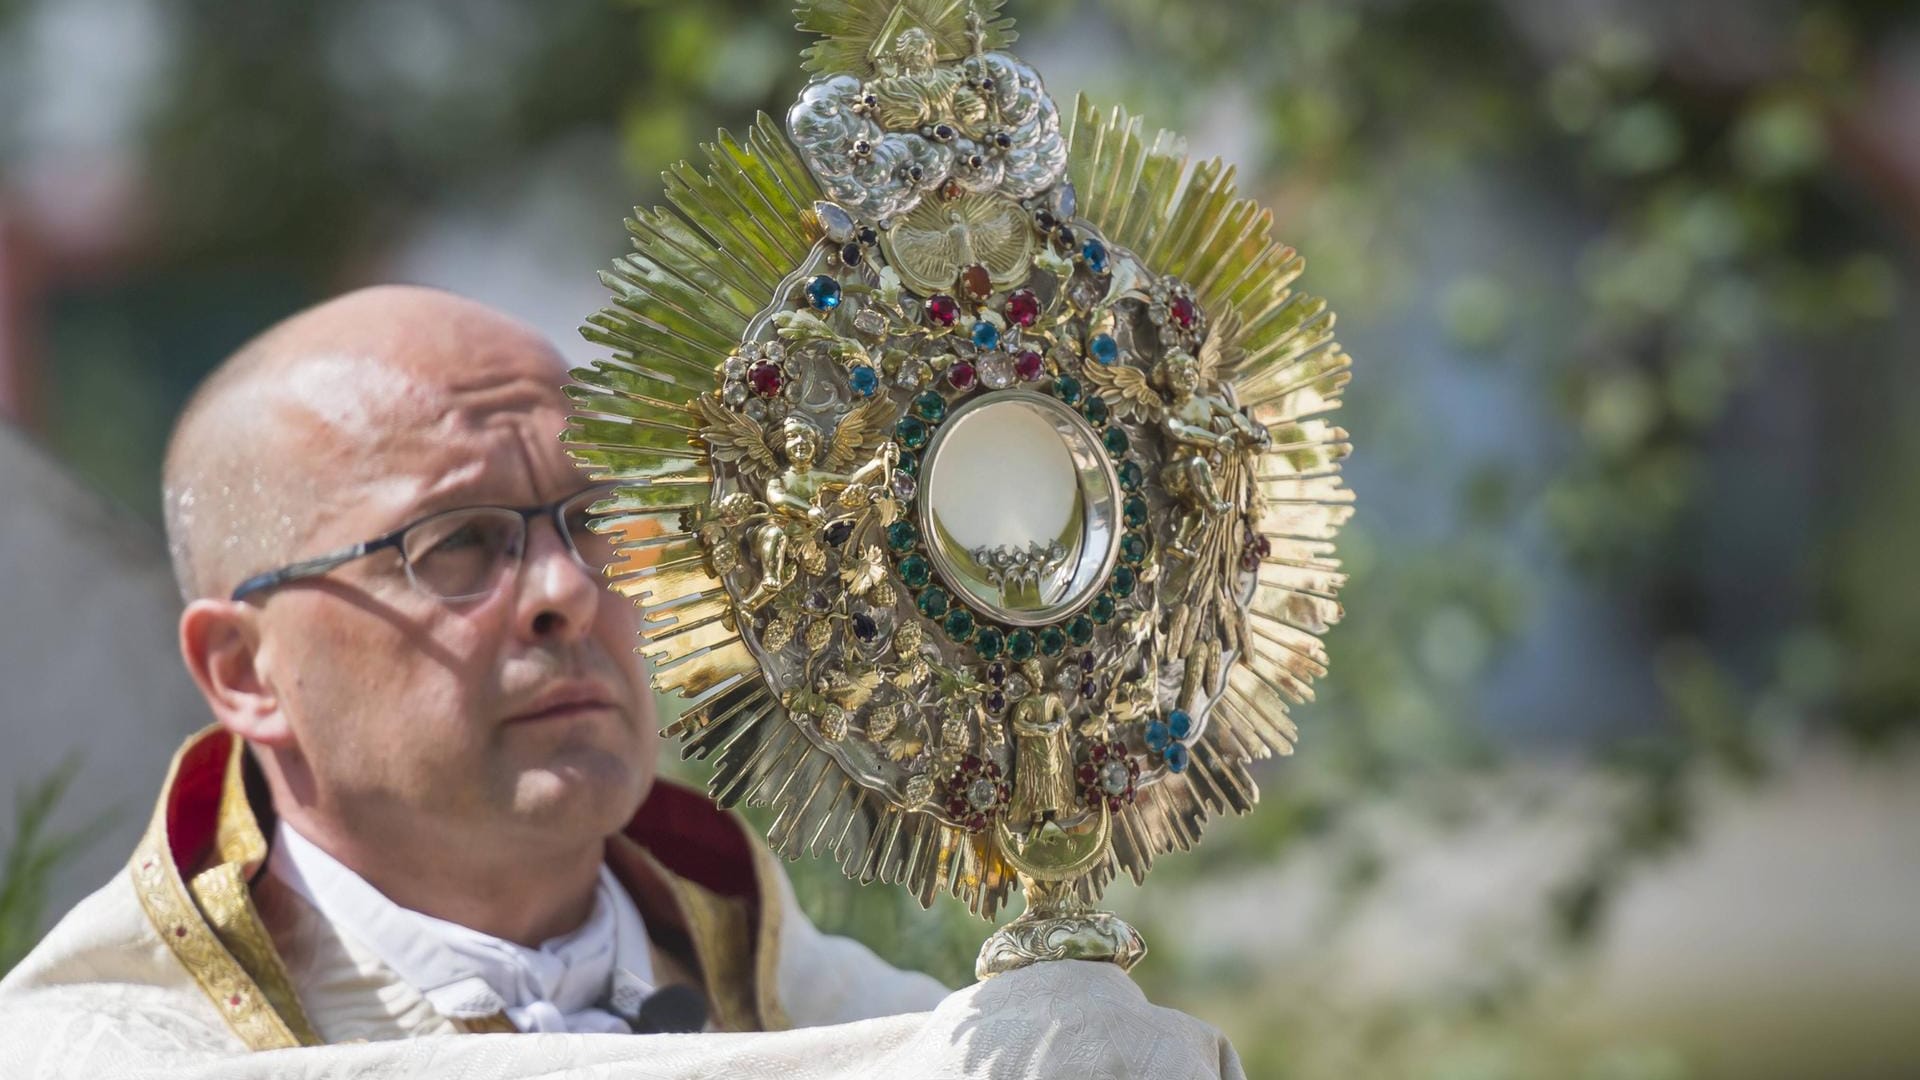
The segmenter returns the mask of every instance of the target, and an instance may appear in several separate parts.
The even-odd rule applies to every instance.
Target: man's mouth
[[[551,688],[534,699],[523,708],[509,716],[508,722],[514,724],[580,716],[616,708],[613,698],[601,685],[584,682],[568,682]]]

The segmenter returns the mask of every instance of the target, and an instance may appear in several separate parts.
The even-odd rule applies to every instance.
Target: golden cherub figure
[[[867,86],[878,102],[878,119],[883,127],[892,131],[915,130],[944,122],[954,125],[961,134],[976,138],[983,133],[980,126],[989,118],[989,102],[967,83],[967,76],[958,66],[939,67],[935,40],[926,30],[916,27],[904,30],[895,38],[891,54],[882,57],[876,65],[883,74]]]
[[[821,433],[811,420],[792,414],[781,423],[778,449],[769,442],[764,428],[752,419],[730,409],[709,394],[696,399],[696,409],[704,423],[699,436],[718,460],[739,462],[743,483],[750,488],[758,482],[761,510],[742,523],[752,523],[750,545],[760,567],[760,579],[740,602],[747,611],[761,608],[798,576],[790,553],[797,537],[826,525],[831,503],[864,505],[887,487],[898,459],[896,446],[884,436],[893,423],[893,406],[878,398],[854,409],[839,422],[823,457]]]

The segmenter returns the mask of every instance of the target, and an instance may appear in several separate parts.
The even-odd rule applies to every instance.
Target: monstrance
[[[628,222],[635,249],[604,276],[615,297],[584,332],[613,354],[573,373],[569,451],[593,476],[623,485],[596,509],[596,527],[617,539],[613,584],[639,604],[654,685],[691,701],[670,731],[693,757],[714,759],[714,799],[774,808],[768,843],[784,856],[829,853],[852,879],[903,884],[926,906],[943,890],[990,918],[1018,886],[1027,907],[986,942],[976,968],[982,978],[1045,958],[1107,959],[1129,968],[1146,950],[1133,928],[1093,906],[1119,870],[1142,880],[1156,855],[1194,845],[1208,816],[1255,805],[1250,761],[1290,750],[1297,734],[1286,704],[1306,701],[1327,660],[1319,636],[1340,614],[1332,539],[1352,505],[1338,473],[1348,434],[1327,420],[1349,376],[1325,303],[1293,290],[1303,264],[1217,159],[1189,165],[1179,139],[1080,101],[1065,123],[1034,69],[1006,50],[1014,35],[996,0],[812,0],[798,10],[810,80],[782,123],[761,114],[744,141],[722,133],[701,169],[683,162],[665,174],[668,203]]]

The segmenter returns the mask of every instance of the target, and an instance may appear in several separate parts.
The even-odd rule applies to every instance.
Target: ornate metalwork
[[[622,482],[595,520],[615,541],[614,586],[639,603],[655,685],[691,701],[669,733],[715,764],[714,798],[774,807],[769,843],[782,854],[831,853],[851,878],[905,885],[925,904],[945,890],[990,917],[1018,884],[1028,908],[982,951],[982,976],[1042,958],[1103,957],[1128,966],[1145,950],[1136,933],[1092,906],[1118,871],[1142,880],[1157,855],[1193,846],[1210,815],[1250,810],[1257,797],[1249,762],[1293,749],[1288,703],[1305,703],[1327,660],[1318,636],[1340,616],[1333,537],[1351,509],[1337,470],[1348,436],[1328,420],[1349,375],[1324,303],[1293,290],[1303,264],[1217,160],[1188,164],[1171,134],[1144,138],[1139,120],[1078,103],[1065,130],[1036,72],[1003,50],[1013,37],[995,2],[815,0],[799,10],[814,78],[781,125],[762,115],[742,142],[723,135],[701,170],[684,163],[667,172],[667,207],[634,215],[634,250],[605,275],[615,299],[585,330],[612,355],[574,373],[570,451],[595,477]]]

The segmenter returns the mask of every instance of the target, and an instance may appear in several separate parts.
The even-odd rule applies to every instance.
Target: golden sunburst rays
[[[901,33],[913,29],[925,31],[931,39],[936,59],[947,62],[969,55],[968,11],[978,12],[985,50],[1002,49],[1016,40],[1012,19],[999,16],[1003,0],[810,0],[796,9],[797,28],[822,38],[802,51],[803,66],[811,75],[849,73],[865,78],[880,73],[885,51],[893,46]]]
[[[1293,291],[1305,263],[1293,249],[1273,240],[1271,212],[1237,195],[1233,170],[1216,159],[1188,164],[1182,139],[1164,130],[1147,140],[1141,120],[1117,109],[1103,117],[1084,97],[1076,103],[1069,139],[1069,168],[1084,216],[1155,272],[1184,280],[1217,329],[1218,375],[1273,438],[1254,468],[1255,525],[1266,544],[1238,658],[1201,734],[1191,745],[1191,763],[1185,773],[1143,786],[1137,802],[1116,816],[1114,858],[1138,882],[1159,853],[1191,848],[1209,814],[1250,811],[1259,794],[1247,762],[1291,751],[1298,734],[1287,706],[1312,700],[1312,681],[1326,673],[1326,654],[1319,636],[1342,615],[1335,597],[1344,580],[1331,541],[1352,513],[1352,493],[1342,486],[1338,463],[1351,451],[1345,431],[1327,420],[1349,378],[1349,358],[1332,339],[1334,317],[1322,300]]]

